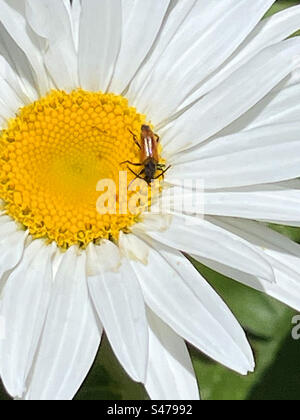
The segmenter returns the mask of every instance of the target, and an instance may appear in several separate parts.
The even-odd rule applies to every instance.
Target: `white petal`
[[[95,91],[106,91],[111,80],[120,46],[122,29],[122,12],[120,0],[82,0],[82,4],[79,39],[79,68],[80,84],[83,89]]]
[[[80,24],[81,6],[81,0],[72,0],[71,15],[72,29],[73,33],[74,43],[76,51],[78,51],[79,45],[79,28]],[[69,1],[67,0],[66,1],[69,3]]]
[[[14,117],[14,114],[12,110],[0,99],[0,117],[2,122],[1,127],[6,128],[7,124],[7,120]]]
[[[1,110],[0,113],[0,129],[4,129],[6,125],[6,121],[1,115]],[[0,103],[0,107],[1,109],[1,105]]]
[[[222,274],[227,277],[235,280],[243,284],[268,295],[282,302],[296,310],[300,310],[300,294],[299,283],[283,270],[274,269],[276,276],[276,283],[270,283],[266,282],[262,279],[246,274],[232,268],[225,266],[214,261],[202,258],[197,258],[201,263],[215,271]]]
[[[300,9],[299,5],[294,7],[290,7],[268,18],[262,20],[255,28],[230,58],[219,68],[192,93],[183,104],[184,107],[206,94],[224,80],[238,68],[249,60],[260,51],[269,46],[278,43],[294,33],[300,28]]]
[[[155,248],[150,249],[147,267],[138,262],[130,262],[139,278],[147,304],[157,315],[180,335],[207,355],[230,368],[244,374],[253,369],[254,365],[252,353],[243,331],[226,306],[189,262],[178,251],[174,251],[156,243]]]
[[[198,218],[181,215],[173,215],[172,222],[168,229],[160,232],[147,230],[146,218],[144,226],[134,225],[133,232],[139,233],[140,229],[144,228],[145,234],[169,247],[206,258],[212,259],[250,274],[262,277],[270,281],[274,281],[274,275],[271,267],[262,253],[257,250],[246,241],[241,240],[236,236],[225,230],[217,227],[209,222]]]
[[[148,247],[142,242],[137,240],[137,239],[134,235],[128,234],[123,234],[123,232],[121,232],[119,238],[119,246],[121,253],[126,257],[124,258],[140,261],[145,264],[147,264],[148,252]]]
[[[183,0],[171,3],[164,23],[161,27],[157,38],[151,51],[151,54],[148,56],[130,84],[128,93],[125,95],[129,97],[132,104],[137,100],[139,92],[141,92],[146,82],[151,75],[158,61],[164,53],[170,42],[179,29],[186,21],[187,17],[192,18],[192,13],[196,10],[195,5],[200,0]],[[207,6],[203,3],[201,11],[204,15],[204,10]],[[132,5],[132,0],[127,0],[128,6]],[[200,19],[203,14],[199,14],[196,16]],[[127,6],[123,11],[129,9]],[[205,16],[201,18],[205,21]]]
[[[139,382],[144,382],[146,372],[148,353],[148,327],[145,312],[144,302],[140,287],[135,275],[128,262],[124,259],[119,272],[107,272],[99,276],[88,278],[89,289],[97,311],[111,345],[120,362],[129,375],[135,380]]]
[[[1,114],[2,117],[8,119],[15,116],[18,111],[24,104],[20,98],[18,96],[15,90],[12,88],[10,86],[5,80],[0,77],[0,82],[1,100],[4,105],[5,109]]]
[[[15,116],[19,108],[23,106],[26,99],[24,92],[22,92],[21,86],[17,75],[6,60],[5,58],[0,55],[0,87],[1,95],[0,116],[6,120],[10,118]]]
[[[26,248],[22,261],[9,277],[3,291],[3,299],[1,309],[1,314],[6,320],[8,327],[6,332],[6,336],[1,345],[1,374],[2,380],[9,394],[15,397],[21,398],[26,388],[26,382],[36,351],[46,316],[52,287],[52,280],[51,257],[53,253],[53,248],[45,245],[43,241],[33,241],[30,246]]]
[[[3,84],[8,85],[10,89],[9,92],[12,92],[17,99],[13,100],[18,102],[14,105],[12,110],[15,114],[18,108],[18,107],[22,106],[26,103],[30,103],[34,97],[32,93],[29,97],[25,91],[23,84],[18,75],[15,68],[11,67],[8,61],[0,54],[0,77],[2,87]],[[1,91],[1,100],[4,101],[4,95],[2,95],[2,89]],[[9,102],[12,100],[10,98]]]
[[[300,221],[300,189],[285,188],[280,184],[269,184],[260,186],[246,187],[240,189],[214,192],[206,192],[203,197],[204,203],[204,214],[237,217],[253,219],[268,220],[277,220],[278,223],[283,222],[287,223],[290,221]]]
[[[283,251],[284,253],[300,257],[300,246],[286,237],[268,228],[262,224],[252,221],[234,218],[214,217],[207,218],[213,223],[236,234],[245,238],[245,240],[255,244],[255,246],[259,246],[266,254],[266,249],[271,249],[278,252]],[[278,254],[277,258],[279,258]]]
[[[69,0],[61,0],[63,1],[68,13],[70,21],[72,34],[73,38],[73,42],[76,52],[78,52],[79,36],[80,14],[81,16],[81,0],[73,0],[72,2]]]
[[[0,227],[0,241],[2,241],[6,239],[8,234],[10,234],[16,232],[18,229],[16,224],[9,216],[5,215],[1,215],[0,222],[1,226]]]
[[[143,89],[139,92],[138,109],[150,116],[154,124],[162,123],[162,119],[171,117],[182,103],[197,87],[231,55],[263,16],[275,0],[245,0],[234,2],[229,0],[220,1],[198,2],[195,9],[191,11],[190,16],[178,31],[154,68],[148,82],[144,83]],[[239,22],[238,26],[233,22]]]
[[[26,0],[26,17],[33,30],[41,37],[46,39],[48,44],[44,57],[45,63],[49,73],[58,88],[63,88],[67,90],[71,90],[78,87],[78,81],[77,58],[75,52],[75,47],[74,43],[70,16],[65,3],[60,0],[45,0],[36,2],[36,0]]]
[[[25,241],[29,233],[26,231],[17,230],[17,225],[13,222],[8,222],[0,225],[0,280],[4,273],[13,268],[18,264],[21,259],[23,254]]]
[[[0,23],[0,55],[2,56],[2,60],[6,61],[11,69],[9,71],[10,75],[8,81],[12,83],[11,86],[18,90],[18,94],[24,101],[26,103],[35,101],[38,97],[37,87],[35,85],[34,77],[32,68],[25,54],[7,32],[2,23]],[[15,73],[15,77],[11,74],[11,70]],[[6,73],[7,75],[7,68]]]
[[[226,135],[267,125],[278,124],[284,124],[294,122],[299,120],[300,108],[300,73],[299,69],[293,72],[286,78],[264,98],[250,110],[219,133],[219,136],[226,136]]]
[[[56,276],[48,313],[34,367],[25,399],[32,400],[67,400],[72,399],[88,373],[96,355],[99,346],[102,330],[97,324],[92,308],[87,289],[85,270],[85,254],[77,255],[76,247],[71,247],[64,256]]]
[[[231,135],[223,138],[217,138],[193,153],[191,152],[185,154],[181,159],[192,160],[175,166],[166,176],[166,180],[172,183],[172,178],[183,179],[199,179],[203,180],[205,188],[209,189],[238,187],[275,182],[291,179],[300,176],[300,141],[299,136],[300,122],[295,123],[265,126]]]
[[[224,266],[210,260],[200,259],[202,263],[221,273],[253,288],[266,293],[271,296],[300,311],[300,246],[287,238],[256,222],[227,218],[214,218],[216,223],[225,227],[249,241],[263,251],[273,267],[276,279],[276,283],[270,283],[263,280]]]
[[[161,209],[171,209],[176,212],[184,210],[186,214],[193,215],[197,212],[198,216],[211,215],[237,217],[267,221],[274,221],[285,224],[294,223],[300,223],[300,181],[291,180],[278,183],[257,185],[237,188],[213,190],[199,190],[191,188],[171,187],[161,196]],[[195,204],[198,200],[198,206]]]
[[[121,258],[120,253],[118,247],[114,245],[111,241],[103,240],[99,246],[98,245],[90,244],[87,249],[87,273],[88,277],[92,277],[106,272],[107,271],[117,271],[121,264]]]
[[[142,62],[148,53],[157,35],[164,18],[167,8],[171,0],[161,0],[158,2],[153,2],[153,0],[133,0],[122,3],[123,9],[123,19],[122,40],[119,55],[116,63],[115,72],[110,86],[110,90],[120,94],[127,86],[137,71]]]
[[[300,58],[300,39],[294,38],[265,49],[246,64],[241,67],[215,89],[195,104],[175,120],[166,125],[160,132],[162,140],[165,146],[164,151],[169,155],[193,147],[214,135],[248,110],[267,94],[270,90],[292,71],[299,64]]]
[[[43,40],[35,34],[27,24],[25,17],[25,4],[24,0],[12,0],[8,2],[7,0],[0,0],[1,15],[0,19],[2,23],[16,43],[26,55],[33,69],[35,78],[40,94],[45,94],[49,89],[49,81],[44,67],[42,54],[41,53],[41,49],[45,47]]]
[[[149,334],[149,359],[147,373],[147,378],[145,386],[150,398],[154,400],[198,400],[200,397],[197,382],[190,357],[185,342],[164,323],[150,310],[148,310]]]

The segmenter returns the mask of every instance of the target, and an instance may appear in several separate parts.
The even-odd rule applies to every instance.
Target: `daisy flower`
[[[94,360],[104,330],[118,359],[131,378],[144,384],[151,399],[199,399],[199,391],[185,342],[189,342],[211,358],[239,373],[246,374],[254,369],[254,358],[244,332],[227,306],[186,258],[187,254],[215,270],[278,299],[300,310],[300,246],[266,227],[268,222],[300,226],[300,119],[300,41],[298,37],[288,39],[300,26],[300,7],[294,7],[262,20],[274,0],[72,0],[0,0],[0,160],[0,196],[1,200],[0,233],[0,315],[6,326],[5,336],[0,342],[0,376],[9,394],[14,398],[32,400],[72,399],[84,380]],[[135,174],[145,179],[146,164],[139,168],[122,162],[140,163],[139,137],[143,124],[160,137],[153,175],[158,178],[159,187],[155,199],[173,195],[174,204],[180,199],[179,186],[186,183],[181,193],[185,204],[191,204],[197,190],[191,181],[202,180],[204,216],[175,206],[166,214],[155,214],[151,211],[127,212],[120,204],[105,215],[99,212],[96,205],[101,190],[101,179],[111,179],[116,186],[114,197],[124,196],[124,189],[119,181],[121,171],[125,178],[125,199],[132,199],[131,185]],[[170,165],[164,183],[160,174]]]

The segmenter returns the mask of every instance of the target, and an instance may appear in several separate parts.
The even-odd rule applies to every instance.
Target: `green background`
[[[220,275],[199,264],[195,263],[197,268],[220,294],[228,304],[246,331],[254,351],[257,365],[255,373],[245,377],[236,374],[204,357],[196,349],[189,347],[200,386],[202,398],[208,400],[300,400],[300,341],[295,341],[291,338],[292,320],[295,312],[276,301]],[[127,376],[118,363],[113,354],[105,337],[95,363],[87,379],[83,385],[76,398],[80,400],[125,399],[137,400],[148,398],[142,386],[134,383]],[[294,0],[276,1],[268,15],[300,2]],[[300,243],[300,230],[283,227],[274,227],[278,230]],[[0,383],[0,401],[9,399]]]

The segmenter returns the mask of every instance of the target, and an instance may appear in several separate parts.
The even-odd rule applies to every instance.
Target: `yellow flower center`
[[[0,137],[0,197],[4,202],[5,212],[26,228],[34,238],[46,238],[49,242],[55,241],[59,247],[66,248],[75,244],[83,246],[101,239],[117,240],[120,231],[126,231],[139,220],[139,215],[124,211],[120,212],[118,203],[116,212],[100,213],[96,206],[101,192],[97,191],[97,186],[102,179],[111,179],[116,185],[115,195],[117,204],[120,192],[120,171],[127,175],[126,192],[128,198],[134,193],[128,192],[127,187],[135,177],[121,162],[125,161],[140,162],[140,152],[133,140],[132,132],[138,136],[146,117],[138,113],[135,108],[129,106],[127,100],[121,96],[77,90],[69,94],[62,91],[54,91],[37,101],[21,109],[16,118],[9,121],[7,129],[2,131]],[[140,171],[139,167],[131,167],[136,171]]]

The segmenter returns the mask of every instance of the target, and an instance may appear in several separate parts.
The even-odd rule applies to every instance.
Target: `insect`
[[[128,161],[122,162],[121,165],[126,163],[138,167],[143,167],[141,171],[137,173],[127,166],[128,170],[135,175],[136,179],[138,178],[144,180],[149,186],[152,181],[163,177],[166,172],[172,167],[170,166],[166,168],[166,165],[159,163],[159,159],[158,144],[160,139],[159,136],[154,133],[153,132],[150,127],[146,125],[142,125],[141,129],[140,142],[138,140],[136,135],[130,130],[129,130],[133,137],[133,139],[138,148],[140,149],[141,163],[136,163]],[[160,171],[159,175],[155,176],[157,171]]]

